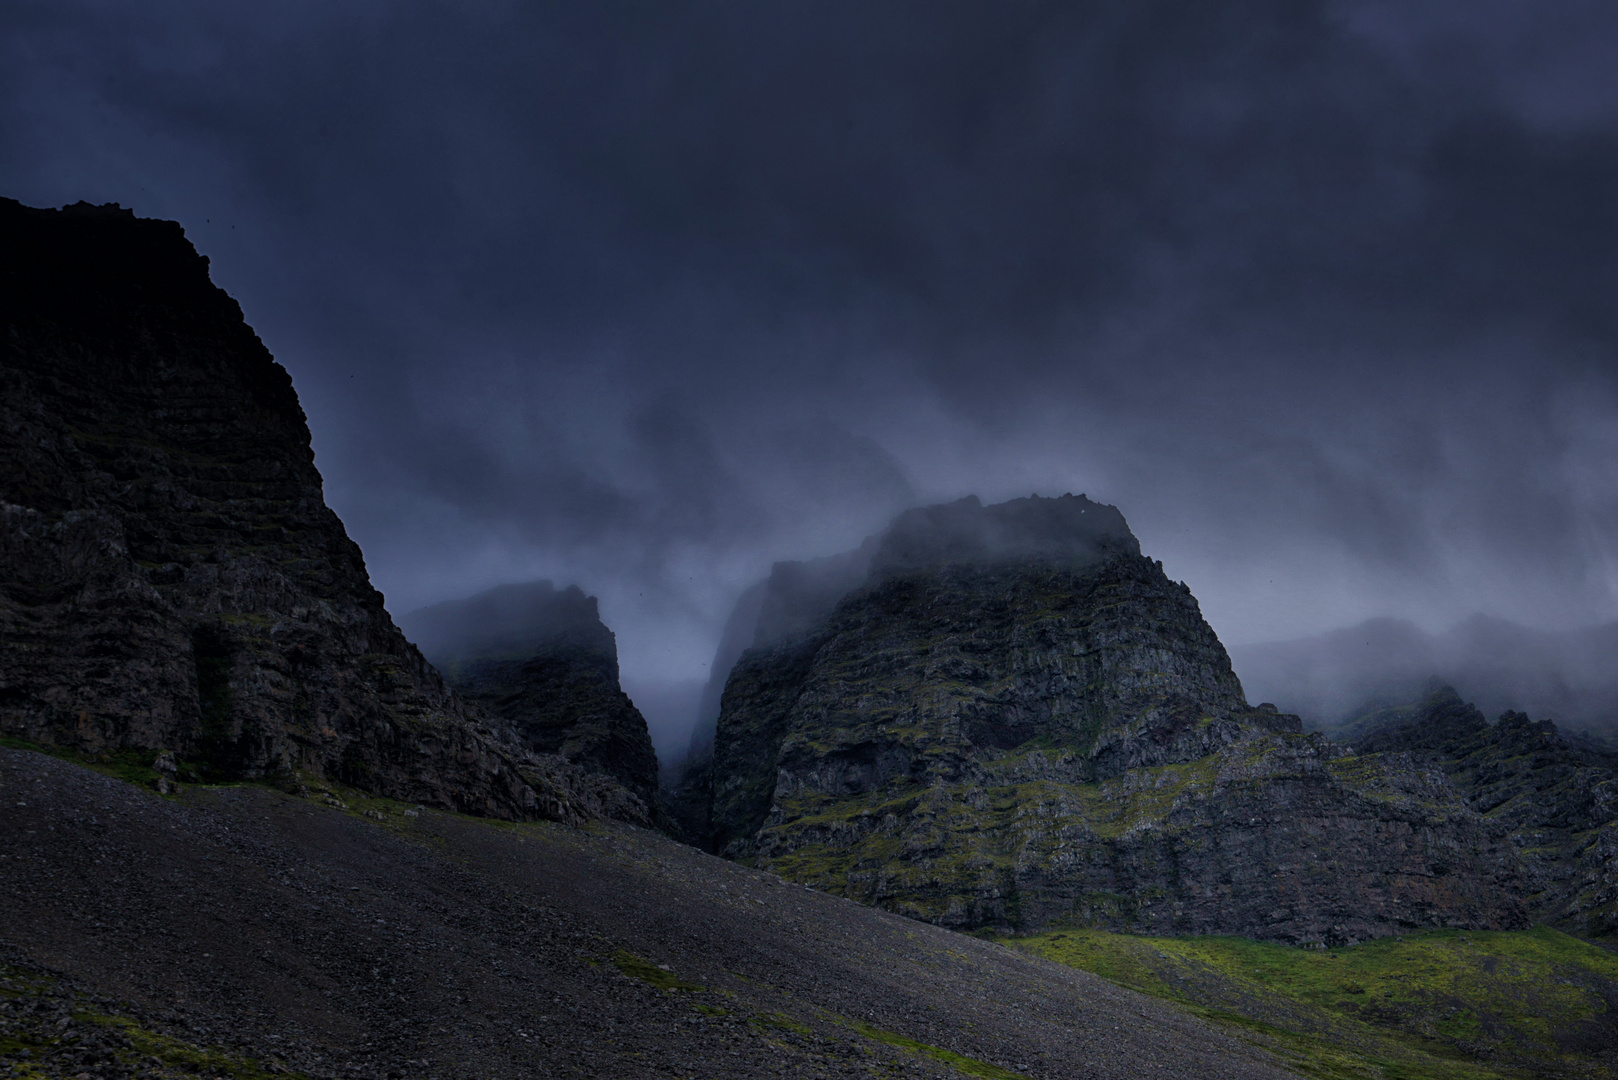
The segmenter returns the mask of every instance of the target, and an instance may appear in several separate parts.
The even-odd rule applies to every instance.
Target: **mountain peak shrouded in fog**
[[[597,600],[574,585],[559,590],[550,580],[500,585],[468,598],[443,602],[400,615],[399,625],[430,661],[441,666],[457,657],[525,652],[563,638],[576,638],[594,643],[616,658],[612,636],[600,620]]]
[[[596,598],[571,585],[559,590],[549,580],[501,585],[465,599],[444,602],[402,615],[399,625],[443,675],[450,686],[484,718],[505,725],[535,753],[557,756],[591,776],[612,778],[595,792],[606,815],[645,824],[657,821],[656,796],[658,761],[646,720],[622,689],[614,634],[599,618]]]
[[[986,507],[976,498],[903,513],[883,535],[866,580],[794,637],[745,651],[728,673],[709,758],[694,762],[666,798],[685,836],[715,852],[846,897],[963,930],[997,927],[1026,934],[1076,924],[1145,933],[1224,934],[1335,947],[1424,924],[1501,930],[1527,926],[1527,913],[1504,841],[1452,790],[1423,776],[1406,757],[1359,766],[1343,746],[1302,732],[1299,717],[1247,702],[1224,649],[1188,589],[1144,556],[1118,510],[1067,496],[1020,499]],[[1321,867],[1300,881],[1296,866]]]
[[[732,609],[710,668],[706,685],[688,722],[695,724],[688,749],[669,758],[675,765],[686,757],[699,762],[711,751],[714,724],[730,669],[748,648],[773,648],[812,629],[851,591],[885,576],[921,572],[951,566],[984,566],[1035,561],[1082,568],[1118,554],[1140,555],[1140,547],[1119,509],[1068,493],[1058,497],[1030,496],[987,506],[975,495],[948,503],[913,508],[903,512],[853,550],[819,558],[776,562],[766,577],[745,590]]]
[[[902,514],[882,533],[872,566],[877,573],[898,573],[951,564],[980,565],[1026,561],[1045,561],[1078,564],[1096,562],[1115,554],[1140,554],[1140,546],[1117,508],[1092,502],[1087,497],[1068,494],[1057,498],[1027,497],[985,507],[975,495],[952,503],[913,509]]]
[[[775,563],[768,577],[743,594],[730,619],[727,640],[750,638],[746,647],[768,647],[808,628],[856,586],[879,578],[955,566],[986,567],[1012,563],[1041,562],[1081,568],[1120,554],[1140,555],[1140,546],[1118,508],[1068,493],[1058,497],[1029,496],[986,506],[975,494],[949,503],[912,508],[899,514],[885,529],[867,538],[857,549],[821,558]]]

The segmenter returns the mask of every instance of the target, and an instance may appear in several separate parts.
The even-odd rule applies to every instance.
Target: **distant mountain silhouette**
[[[463,699],[515,730],[530,748],[613,778],[631,798],[609,797],[609,816],[644,824],[655,819],[657,762],[646,721],[621,688],[615,636],[599,619],[597,599],[572,586],[559,590],[548,580],[498,586],[472,597],[445,602],[401,615],[399,624]]]
[[[176,223],[143,219],[114,205],[35,209],[0,198],[0,731],[1,736],[150,767],[162,761],[169,780],[272,781],[292,790],[330,780],[405,802],[511,818],[580,818],[577,775],[556,758],[544,760],[472,716],[395,625],[368,576],[362,554],[325,501],[305,416],[289,377],[249,326],[236,302],[209,280],[209,266]]]
[[[1379,618],[1314,637],[1231,647],[1232,661],[1250,699],[1271,701],[1314,726],[1331,729],[1371,709],[1400,705],[1419,698],[1432,678],[1454,685],[1488,717],[1512,710],[1555,719],[1564,730],[1618,734],[1618,622],[1569,631],[1539,631],[1501,619],[1476,614],[1441,634],[1430,634],[1404,619]]]

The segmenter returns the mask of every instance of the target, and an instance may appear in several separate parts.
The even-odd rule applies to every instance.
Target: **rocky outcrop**
[[[974,500],[904,514],[877,543],[866,579],[813,625],[746,652],[731,670],[717,727],[711,774],[708,845],[731,856],[863,901],[952,926],[1028,929],[1068,919],[1154,933],[1233,933],[1294,942],[1347,942],[1418,926],[1510,927],[1525,919],[1509,888],[1521,870],[1500,829],[1467,807],[1440,769],[1419,769],[1407,755],[1357,756],[1269,706],[1249,707],[1223,648],[1188,590],[1145,557],[1117,509],[1067,495],[984,507]]]
[[[766,648],[806,633],[834,610],[840,600],[867,577],[878,539],[873,536],[857,549],[829,557],[775,563],[770,575],[742,593],[724,627],[698,707],[698,716],[686,754],[671,773],[671,781],[662,793],[664,803],[684,838],[700,844],[712,834],[711,809],[714,741],[723,694],[731,669],[749,648]]]
[[[1533,721],[1521,712],[1506,711],[1493,726],[1450,686],[1438,686],[1416,705],[1385,710],[1360,718],[1351,737],[1362,752],[1402,752],[1429,767],[1441,768],[1475,811],[1508,830],[1524,866],[1523,890],[1533,918],[1582,934],[1601,937],[1618,929],[1618,755],[1604,746],[1564,736],[1553,721]]]
[[[550,581],[496,587],[469,599],[441,603],[403,615],[399,622],[465,702],[514,730],[529,748],[615,779],[635,806],[619,806],[612,816],[648,822],[657,803],[657,761],[645,719],[620,687],[615,635],[600,620],[597,601],[574,586],[558,591]]]
[[[0,730],[9,737],[171,765],[178,776],[202,779],[321,777],[409,801],[496,816],[578,818],[600,802],[593,784],[565,761],[529,756],[511,735],[473,722],[437,674],[391,622],[359,551],[324,500],[306,422],[290,382],[175,223],[143,220],[113,206],[38,210],[0,199]]]

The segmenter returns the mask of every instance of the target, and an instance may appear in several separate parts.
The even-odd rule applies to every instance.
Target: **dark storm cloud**
[[[321,4],[248,11],[205,4],[11,4],[4,15],[0,184],[25,202],[116,201],[181,221],[297,380],[331,494],[395,605],[405,608],[506,580],[546,575],[594,590],[625,646],[625,671],[688,673],[708,653],[730,600],[773,559],[845,548],[916,500],[1078,490],[1120,505],[1150,551],[1190,582],[1223,633],[1249,640],[1324,628],[1388,611],[1439,624],[1480,609],[1550,626],[1613,616],[1617,604],[1618,96],[1610,79],[1618,22],[1611,5],[1249,3]]]

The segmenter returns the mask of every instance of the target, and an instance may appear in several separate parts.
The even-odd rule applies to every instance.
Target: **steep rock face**
[[[399,618],[402,626],[463,699],[512,728],[530,748],[612,777],[639,803],[639,811],[614,815],[648,821],[656,804],[657,761],[645,720],[620,687],[615,635],[600,621],[597,601],[574,586],[558,591],[549,581],[498,587],[473,597],[420,609]]]
[[[367,575],[361,554],[324,501],[305,419],[291,384],[174,223],[142,220],[113,206],[39,210],[0,200],[0,519],[0,730],[12,737],[71,746],[92,754],[176,755],[180,774],[212,779],[316,774],[397,798],[503,817],[578,816],[595,796],[563,762],[516,758],[519,744],[468,720],[454,695],[393,624]]]
[[[1492,726],[1450,686],[1437,687],[1417,705],[1374,713],[1356,726],[1355,745],[1364,752],[1397,751],[1444,770],[1474,809],[1508,829],[1525,867],[1524,891],[1533,917],[1587,935],[1606,935],[1618,929],[1618,753],[1597,745],[1567,738],[1552,721],[1532,722],[1525,714],[1508,711]]]
[[[1233,735],[1249,711],[1217,641],[1184,587],[1168,582],[1155,563],[1124,554],[1093,568],[1024,563],[982,569],[960,566],[886,576],[851,596],[814,633],[743,657],[730,676],[715,762],[717,774],[754,776],[782,797],[815,787],[834,795],[869,790],[900,774],[924,784],[966,776],[985,753],[1008,751],[1038,739],[1083,751],[1067,761],[1075,782],[1104,778],[1134,767],[1201,758]],[[756,831],[768,811],[765,790],[716,786],[713,813],[719,841],[727,843]],[[787,775],[776,781],[766,766],[771,760]],[[1277,714],[1254,716],[1265,724],[1281,723]]]
[[[663,793],[663,801],[685,838],[701,844],[712,832],[711,810],[714,740],[724,689],[734,665],[749,648],[766,648],[809,632],[836,607],[842,597],[860,585],[868,573],[878,540],[872,536],[858,549],[829,557],[776,563],[769,577],[749,588],[738,600],[726,624],[698,706],[697,721],[686,753]]]
[[[1071,496],[982,507],[975,500],[908,513],[881,538],[866,581],[809,630],[744,654],[730,674],[718,723],[711,776],[709,844],[718,851],[849,896],[947,925],[1031,927],[1068,919],[1163,933],[1239,933],[1289,941],[1352,941],[1422,925],[1516,926],[1523,908],[1499,889],[1520,871],[1499,830],[1466,807],[1439,769],[1421,770],[1403,755],[1361,758],[1319,736],[1304,736],[1298,718],[1247,704],[1227,656],[1188,590],[1145,557],[1116,509]]]

